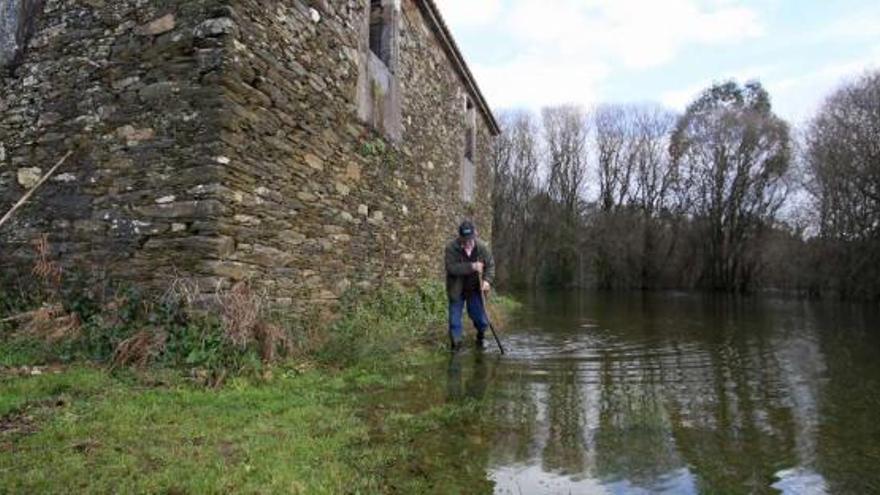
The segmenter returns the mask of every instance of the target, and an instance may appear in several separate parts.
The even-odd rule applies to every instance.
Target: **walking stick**
[[[489,327],[502,355],[505,354],[504,349],[489,316],[488,307],[487,309],[483,288],[483,280],[482,273],[480,272],[478,273],[479,283],[479,291],[484,312],[486,319],[489,324]]]

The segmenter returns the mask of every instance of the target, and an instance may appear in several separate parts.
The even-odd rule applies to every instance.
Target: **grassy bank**
[[[223,348],[222,333],[226,330],[222,321],[194,326],[193,320],[179,321],[162,328],[168,335],[166,345],[146,366],[113,366],[112,341],[103,352],[89,352],[89,329],[79,331],[73,341],[48,343],[6,328],[0,387],[0,492],[29,493],[91,492],[150,493],[366,493],[477,492],[491,489],[482,472],[458,474],[467,464],[453,457],[449,461],[465,465],[427,466],[416,445],[424,432],[442,429],[474,417],[482,399],[447,402],[443,400],[395,401],[395,392],[427,379],[418,371],[445,361],[445,296],[440,285],[427,285],[412,290],[392,289],[372,296],[352,295],[343,305],[341,318],[306,347],[307,335],[293,325],[284,329],[296,351],[270,363],[260,359],[259,345]],[[214,363],[231,369],[223,383],[211,388],[199,378],[207,363],[190,355],[197,350],[218,353]],[[199,332],[201,344],[175,347],[174,324]],[[117,329],[116,346],[142,331],[136,328]],[[464,450],[479,449],[464,436],[458,440]],[[60,365],[33,368],[53,360]]]
[[[97,493],[292,493],[363,493],[394,492],[396,485],[405,486],[411,481],[386,477],[388,467],[408,460],[407,442],[373,442],[370,436],[371,424],[365,411],[368,394],[379,388],[394,387],[394,371],[354,369],[333,373],[318,369],[298,374],[289,372],[264,383],[233,381],[216,391],[181,383],[156,382],[152,376],[111,376],[100,370],[78,367],[62,373],[2,380],[4,421],[0,460],[0,491],[14,493],[61,493],[70,490]],[[423,414],[437,427],[443,427],[443,419],[454,413],[428,410]],[[406,423],[399,423],[399,436],[408,437]],[[424,426],[413,421],[413,435]]]

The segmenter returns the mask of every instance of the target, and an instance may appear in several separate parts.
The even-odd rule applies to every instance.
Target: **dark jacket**
[[[446,287],[449,300],[459,300],[463,297],[465,279],[474,273],[470,262],[466,260],[466,255],[458,240],[455,239],[446,245],[445,253]],[[491,252],[486,244],[477,240],[475,248],[476,259],[484,263],[483,280],[493,283],[495,274],[495,265]]]

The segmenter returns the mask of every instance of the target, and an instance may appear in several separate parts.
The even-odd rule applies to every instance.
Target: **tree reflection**
[[[650,488],[665,474],[683,466],[676,451],[676,447],[670,435],[670,418],[662,399],[662,389],[655,385],[653,370],[657,370],[657,363],[643,362],[637,359],[625,361],[606,360],[603,364],[602,375],[602,395],[600,428],[596,435],[596,476],[606,480],[627,479],[634,485]],[[630,376],[628,370],[641,370],[640,376]]]
[[[876,308],[866,308],[853,305],[822,305],[814,308],[813,317],[822,327],[830,330],[821,333],[820,347],[826,358],[826,381],[819,403],[821,422],[818,426],[817,466],[826,479],[831,493],[880,493],[880,415],[880,361],[876,358],[880,345],[880,334],[877,330],[880,313]],[[852,345],[857,341],[862,345]]]
[[[540,473],[557,483],[562,475],[573,488],[598,483],[612,491],[638,490],[678,492],[795,493],[805,490],[862,493],[880,489],[873,467],[880,464],[880,423],[873,412],[880,409],[880,363],[875,358],[879,336],[839,336],[835,316],[823,320],[796,301],[759,302],[726,299],[686,300],[665,305],[616,305],[604,299],[602,312],[589,303],[576,306],[577,315],[564,315],[575,323],[551,336],[559,342],[560,353],[501,364],[504,376],[492,412],[497,431],[492,435],[492,466],[519,466],[532,483]],[[587,316],[598,323],[586,331],[577,323]],[[862,328],[876,320],[854,322],[843,318],[842,324]],[[563,313],[550,311],[554,325],[563,320]],[[540,343],[544,353],[550,336],[543,334]],[[576,341],[589,337],[590,347],[580,347]],[[858,347],[859,340],[873,342],[875,347]],[[516,469],[505,473],[515,479]]]
[[[573,363],[567,363],[550,378],[546,403],[547,411],[546,418],[548,429],[547,440],[543,450],[543,468],[548,471],[560,471],[566,474],[581,474],[586,467],[585,458],[583,419],[583,400],[578,384],[578,377]]]

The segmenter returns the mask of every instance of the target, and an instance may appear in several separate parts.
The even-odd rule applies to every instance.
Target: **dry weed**
[[[58,263],[50,259],[51,249],[48,240],[48,234],[44,233],[37,239],[33,243],[37,257],[31,272],[43,282],[52,297],[57,297],[60,291],[62,276],[62,269]]]
[[[43,286],[46,290],[47,299],[40,308],[11,316],[2,321],[18,324],[18,334],[39,339],[49,343],[56,343],[63,340],[78,338],[81,334],[82,323],[79,314],[72,312],[68,313],[59,301],[62,282],[62,270],[59,264],[50,258],[51,252],[47,234],[43,234],[33,242],[36,257],[32,270],[32,274],[41,281]]]
[[[201,290],[196,282],[191,279],[181,277],[177,277],[171,281],[161,298],[160,302],[167,305],[172,305],[179,304],[180,306],[189,310],[194,310],[204,298]]]
[[[225,292],[219,291],[217,295],[224,335],[232,344],[240,348],[244,348],[256,344],[259,350],[261,358],[264,362],[272,362],[278,359],[279,353],[287,355],[293,354],[294,346],[289,334],[281,327],[266,321],[266,314],[269,308],[268,299],[265,294],[257,293],[248,282],[238,282],[229,290]]]
[[[131,337],[123,341],[117,346],[112,359],[111,370],[125,366],[132,366],[138,368],[144,368],[153,360],[159,356],[164,352],[167,339],[167,335],[163,330],[152,328],[140,331]]]
[[[508,315],[503,311],[499,310],[497,306],[492,303],[492,301],[487,299],[485,307],[491,322],[495,326],[496,330],[500,329],[506,326],[508,318]]]
[[[265,362],[274,362],[278,357],[278,350],[280,349],[284,355],[291,355],[294,351],[294,346],[292,340],[289,335],[284,329],[277,325],[269,323],[260,322],[255,329],[255,336],[260,348],[261,359]]]
[[[78,338],[81,334],[81,321],[78,314],[65,312],[63,307],[59,304],[45,305],[37,310],[19,315],[21,319],[20,334],[40,339],[48,343],[56,343],[68,339]]]
[[[247,346],[256,340],[257,328],[261,323],[260,319],[263,307],[263,301],[247,282],[238,282],[228,291],[224,293],[218,293],[221,315],[225,336],[232,344],[242,348]]]

